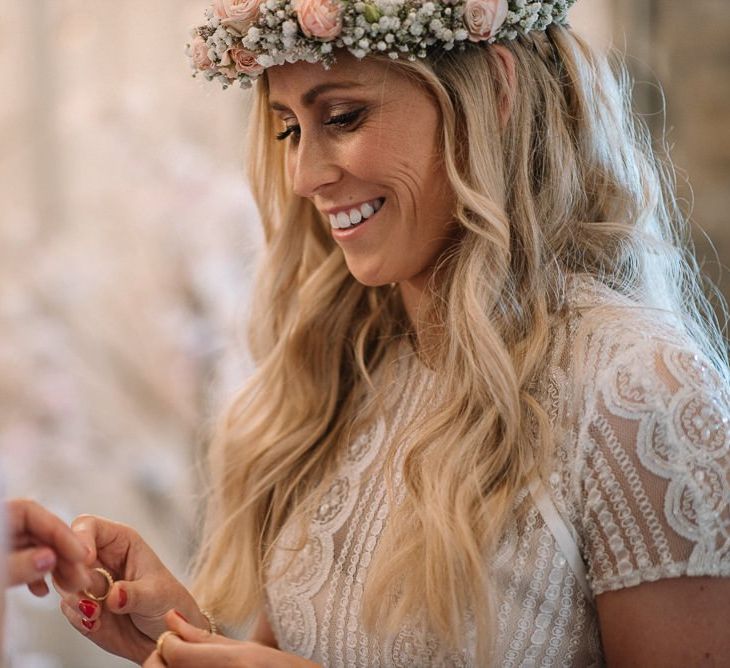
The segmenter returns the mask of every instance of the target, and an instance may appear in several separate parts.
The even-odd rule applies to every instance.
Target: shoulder
[[[730,395],[726,371],[714,365],[673,317],[643,308],[605,289],[596,288],[593,295],[585,289],[578,297],[565,351],[574,398],[573,427],[568,445],[570,452],[570,489],[578,530],[594,594],[660,579],[685,575],[730,575]]]
[[[727,398],[730,373],[722,364],[712,362],[700,343],[694,340],[678,317],[665,311],[640,304],[606,287],[587,280],[577,282],[569,294],[571,313],[566,354],[570,356],[573,380],[589,392],[592,385],[597,390],[619,390],[618,400],[627,399],[629,404],[641,405],[640,396],[648,401],[676,393],[683,389],[704,390]],[[627,395],[627,383],[632,386]]]

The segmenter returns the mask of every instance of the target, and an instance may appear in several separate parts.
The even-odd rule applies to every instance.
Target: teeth
[[[358,224],[362,221],[370,217],[382,207],[384,201],[383,198],[362,204],[359,208],[354,208],[347,212],[342,211],[336,215],[332,214],[329,216],[331,226],[336,229],[345,229]]]
[[[354,209],[350,212],[349,216],[351,224],[355,225],[361,222],[363,217],[359,209]]]

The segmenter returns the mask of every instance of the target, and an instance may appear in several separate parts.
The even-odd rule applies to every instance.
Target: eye
[[[325,122],[325,125],[335,126],[343,128],[353,124],[361,115],[364,110],[362,108],[333,116]]]
[[[355,110],[332,116],[323,123],[327,126],[333,126],[339,129],[343,129],[347,128],[356,122],[365,110],[361,108]],[[292,142],[297,143],[300,138],[301,132],[300,124],[293,124],[288,126],[282,131],[276,134],[276,139],[280,141],[292,136]]]
[[[298,140],[300,133],[300,125],[290,125],[292,126],[287,126],[284,130],[276,134],[276,139],[280,141],[285,139],[291,135],[294,135],[294,139]]]

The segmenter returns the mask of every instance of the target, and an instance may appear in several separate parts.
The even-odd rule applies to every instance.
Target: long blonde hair
[[[429,319],[441,334],[427,355],[443,389],[443,401],[414,423],[402,437],[407,446],[403,464],[405,499],[393,509],[370,571],[363,608],[364,621],[375,631],[390,632],[410,618],[420,618],[449,648],[463,645],[463,615],[472,615],[477,627],[477,656],[486,664],[495,629],[488,562],[513,511],[515,496],[534,472],[549,465],[553,442],[547,416],[534,395],[534,383],[544,368],[553,324],[563,316],[567,280],[583,273],[643,304],[673,312],[721,368],[727,361],[686,249],[682,218],[675,206],[670,175],[653,156],[647,132],[631,116],[629,80],[567,28],[554,26],[506,45],[515,58],[517,86],[512,88],[494,49],[471,46],[461,53],[442,53],[427,62],[393,62],[393,70],[419,80],[441,109],[443,161],[458,204],[454,213],[462,231],[459,241],[441,257],[432,281]],[[294,196],[285,177],[283,147],[275,141],[265,81],[258,87],[249,140],[251,181],[265,229],[266,253],[256,295],[249,342],[258,368],[221,420],[210,449],[211,495],[196,575],[200,598],[227,623],[238,624],[261,609],[268,552],[288,517],[332,471],[352,423],[356,403],[373,370],[391,354],[393,343],[410,329],[397,288],[360,286],[350,274],[325,222],[310,202]],[[512,111],[504,128],[498,110],[507,97]]]

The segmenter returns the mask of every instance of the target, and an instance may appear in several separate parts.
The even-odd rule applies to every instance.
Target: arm
[[[605,657],[611,666],[695,666],[730,665],[730,544],[727,540],[730,517],[730,395],[725,380],[694,349],[665,340],[635,338],[613,348],[620,351],[597,377],[595,397],[581,436],[583,460],[580,470],[583,548],[595,597]]]
[[[682,668],[688,666],[723,666],[730,664],[730,578],[683,577],[654,582],[602,594],[596,598],[602,641],[608,666],[626,668],[650,666],[661,666],[665,668]]]

